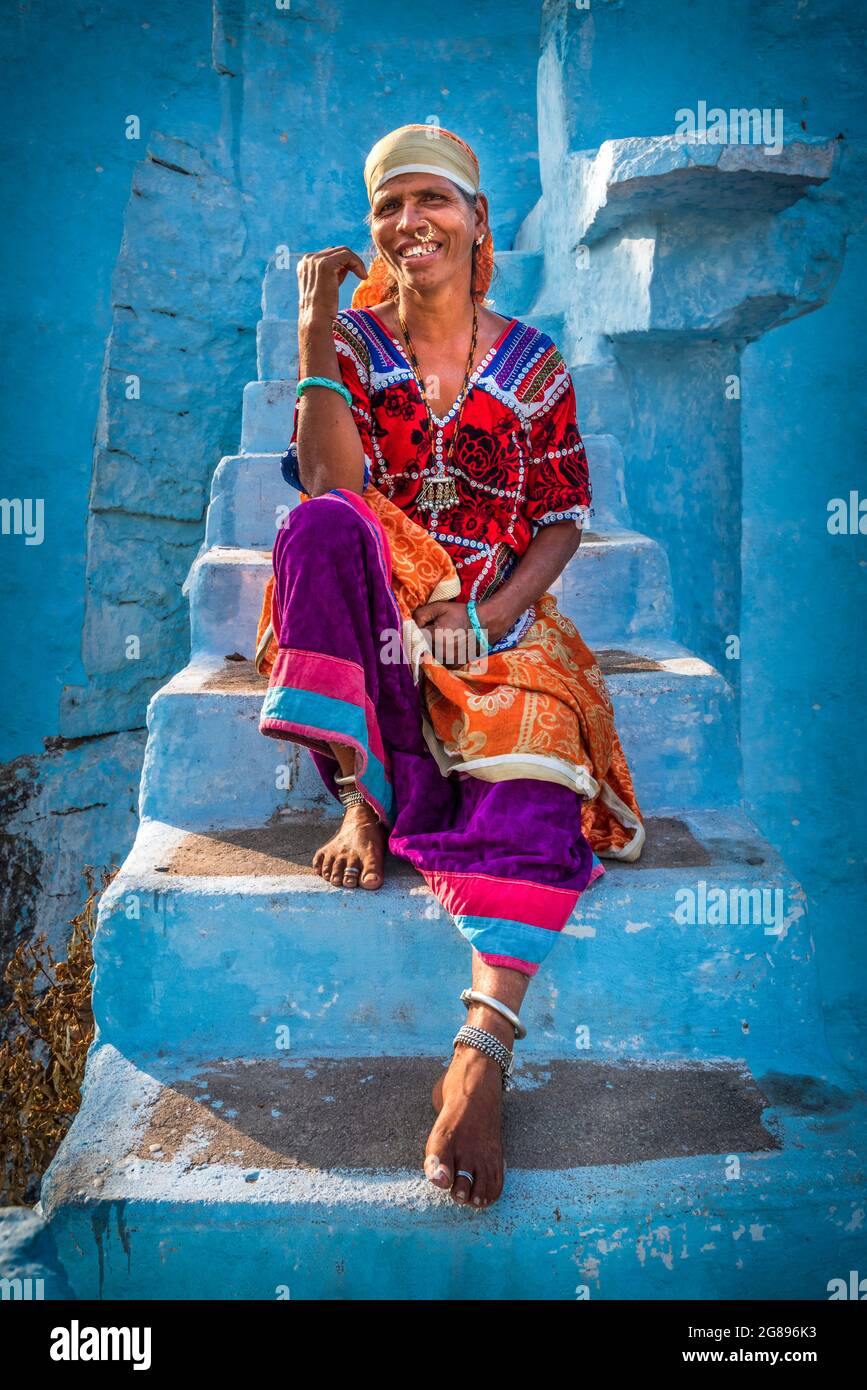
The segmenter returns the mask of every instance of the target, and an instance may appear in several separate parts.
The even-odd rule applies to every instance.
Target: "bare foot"
[[[328,842],[317,850],[312,862],[314,871],[333,884],[350,888],[360,885],[366,889],[377,889],[383,884],[383,866],[386,837],[385,827],[369,804],[347,807],[340,828]]]
[[[455,1203],[483,1208],[496,1201],[502,1192],[504,1171],[501,1132],[502,1076],[499,1064],[473,1048],[458,1045],[446,1074],[433,1087],[432,1100],[439,1114],[427,1141],[424,1168],[426,1176],[435,1185],[450,1192]],[[459,1170],[474,1174],[474,1182],[458,1174]]]

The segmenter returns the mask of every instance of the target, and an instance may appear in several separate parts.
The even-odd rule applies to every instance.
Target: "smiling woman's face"
[[[474,210],[454,183],[441,175],[409,173],[390,178],[374,196],[370,222],[375,245],[399,285],[419,291],[437,288],[457,277],[470,279],[473,241],[487,228],[487,202],[480,193]]]

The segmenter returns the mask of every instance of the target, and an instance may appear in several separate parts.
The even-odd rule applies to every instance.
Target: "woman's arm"
[[[297,433],[298,472],[305,490],[310,496],[318,496],[334,488],[342,488],[359,493],[363,493],[364,453],[361,439],[349,405],[340,393],[326,387],[313,386],[306,389],[299,403]],[[299,292],[298,336],[300,377],[320,376],[341,382],[341,375],[331,325],[339,312],[339,288],[349,270],[364,280],[367,272],[362,260],[347,247],[339,247],[304,256],[298,266]]]
[[[476,612],[482,628],[487,629],[489,642],[492,646],[508,631],[524,611],[538,600],[557,579],[580,544],[582,531],[573,521],[567,521],[548,524],[539,529],[507,581],[490,598],[478,603]]]
[[[486,631],[488,643],[492,646],[505,635],[525,610],[550,588],[580,544],[582,529],[570,521],[547,524],[537,532],[509,579],[488,599],[478,603],[476,611],[482,629]],[[413,614],[418,626],[436,631],[471,631],[466,603],[454,599],[419,606]],[[465,657],[460,655],[455,659],[462,665]],[[446,665],[452,663],[440,656]]]

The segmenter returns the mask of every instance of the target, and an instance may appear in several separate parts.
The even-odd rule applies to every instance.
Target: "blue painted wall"
[[[736,0],[722,9],[710,0],[693,0],[668,9],[650,0],[594,0],[587,11],[569,11],[545,0],[543,29],[563,66],[562,114],[548,118],[566,127],[571,151],[591,149],[607,139],[674,132],[679,107],[782,107],[787,144],[802,137],[837,140],[838,157],[832,179],[800,204],[819,231],[810,273],[830,268],[827,304],[756,339],[731,343],[740,362],[742,400],[724,404],[720,388],[726,345],[616,345],[633,396],[633,425],[627,442],[627,479],[637,523],[668,544],[676,592],[679,636],[742,686],[741,719],[746,804],[807,889],[822,978],[826,1025],[842,1057],[863,1060],[867,941],[864,931],[865,858],[861,834],[867,803],[862,716],[865,682],[863,627],[867,537],[828,535],[826,503],[855,489],[867,496],[862,326],[865,316],[864,200],[867,123],[863,99],[867,74],[867,8],[829,0]],[[713,277],[723,250],[708,243],[693,275]],[[720,648],[727,629],[741,637],[741,662],[724,662]],[[715,350],[723,357],[708,374]]]
[[[83,615],[86,522],[92,448],[105,340],[111,321],[110,291],[133,169],[153,128],[213,127],[219,123],[216,86],[209,59],[210,13],[208,5],[70,5],[44,0],[27,6],[5,7],[0,22],[0,51],[5,72],[15,75],[4,91],[0,137],[0,176],[7,192],[0,256],[4,290],[0,306],[3,370],[1,496],[44,498],[46,535],[42,546],[25,546],[22,537],[1,537],[0,622],[15,679],[5,687],[0,731],[0,760],[41,749],[43,736],[57,734],[60,688],[82,676],[79,656]],[[124,119],[131,113],[140,116],[142,139],[127,140]]]
[[[569,119],[579,141],[573,148],[590,149],[605,140],[638,135],[659,135],[673,130],[675,110],[707,100],[709,107],[782,107],[791,132],[831,136],[844,131],[851,139],[863,129],[863,71],[867,17],[864,5],[844,0],[730,0],[722,7],[713,0],[679,0],[675,5],[661,5],[655,0],[591,0],[587,10],[575,14],[581,40],[571,54],[567,83]],[[556,21],[568,7],[559,0],[544,0],[543,10],[548,24]]]
[[[319,3],[282,9],[261,0],[202,0],[180,7],[160,1],[144,10],[117,0],[82,7],[46,0],[3,18],[0,45],[6,68],[28,76],[12,85],[4,105],[0,178],[17,193],[5,225],[6,290],[1,319],[5,357],[3,496],[45,499],[45,544],[25,548],[22,537],[5,538],[0,613],[21,677],[7,690],[0,736],[0,761],[40,749],[45,735],[79,736],[142,725],[147,695],[185,661],[187,636],[178,590],[203,526],[208,470],[237,445],[240,421],[239,357],[217,361],[225,380],[187,384],[190,412],[204,414],[197,442],[209,465],[191,464],[199,497],[197,521],[151,499],[135,505],[162,464],[184,451],[176,421],[166,420],[164,446],[130,451],[147,476],[98,506],[130,508],[155,555],[161,541],[149,521],[166,513],[188,524],[164,538],[175,562],[160,554],[152,611],[135,614],[146,651],[134,671],[121,650],[138,576],[123,573],[123,553],[116,512],[90,536],[90,572],[85,580],[87,502],[106,336],[120,327],[111,312],[111,275],[118,261],[124,290],[132,275],[145,302],[157,292],[146,272],[176,254],[184,233],[201,235],[180,203],[177,228],[155,222],[145,235],[131,206],[123,251],[120,242],[135,168],[158,131],[188,142],[238,197],[245,228],[238,256],[246,283],[228,300],[224,264],[191,254],[191,283],[177,285],[177,317],[202,317],[196,295],[210,295],[213,318],[254,330],[261,274],[277,242],[304,249],[342,239],[365,244],[362,164],[371,142],[394,125],[434,116],[474,141],[494,198],[494,235],[505,246],[539,194],[535,139],[535,78],[539,10],[512,0],[496,5],[496,18],[451,0],[439,6],[434,34],[427,15],[390,0],[362,23],[356,6]],[[141,140],[124,138],[128,114],[141,118]],[[86,581],[89,596],[84,667],[80,659]],[[176,482],[167,462],[161,492],[169,500]],[[66,685],[76,687],[59,723],[58,702]],[[129,450],[126,437],[108,441],[111,450]],[[117,352],[105,362],[112,373],[122,368]],[[255,376],[252,336],[247,377]]]
[[[867,499],[867,397],[859,359],[867,296],[867,245],[865,241],[867,162],[863,143],[845,153],[834,190],[843,201],[849,230],[842,274],[829,304],[820,311],[779,329],[748,348],[743,355],[743,509],[742,728],[746,793],[757,817],[809,890],[830,1034],[844,1056],[857,1056],[857,1020],[863,1020],[867,964],[864,927],[867,866],[862,830],[867,803],[867,749],[863,736],[863,708],[867,677],[864,615],[867,610],[867,534],[829,534],[828,502],[835,497],[848,500],[852,489]]]

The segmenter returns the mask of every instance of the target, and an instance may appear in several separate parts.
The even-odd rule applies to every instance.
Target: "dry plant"
[[[87,1051],[95,1033],[91,997],[92,943],[99,897],[118,870],[103,870],[99,887],[95,886],[95,870],[89,865],[83,870],[88,893],[83,909],[72,919],[66,959],[57,961],[44,933],[18,946],[4,974],[13,996],[3,1012],[7,1035],[0,1045],[0,1195],[0,1203],[20,1205],[35,1199],[38,1183],[65,1135],[79,1107]]]

